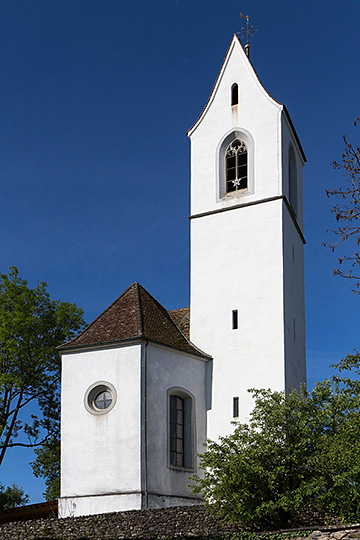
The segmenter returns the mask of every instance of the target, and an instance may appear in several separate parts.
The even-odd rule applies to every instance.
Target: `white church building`
[[[61,453],[61,496],[59,500],[59,516],[64,517],[128,510],[195,504],[202,501],[189,490],[189,476],[198,470],[199,457],[207,438],[215,439],[232,431],[234,421],[246,422],[253,406],[249,388],[291,389],[306,381],[304,290],[302,175],[305,156],[286,108],[269,95],[262,85],[236,34],[232,40],[210,96],[198,119],[188,132],[191,143],[191,307],[167,312],[139,283],[134,283],[122,294],[77,337],[59,348],[62,363]]]

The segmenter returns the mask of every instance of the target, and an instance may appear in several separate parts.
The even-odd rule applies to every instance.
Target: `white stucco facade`
[[[60,505],[62,517],[81,515],[89,503],[89,515],[95,506],[100,513],[117,509],[141,508],[141,369],[142,355],[141,344],[134,345],[74,352],[62,355],[62,404],[61,427],[62,448],[61,461],[61,494]],[[116,405],[106,414],[92,414],[85,408],[85,401],[88,388],[96,382],[108,382],[116,389]]]
[[[183,504],[191,504],[202,499],[191,494],[189,490],[189,477],[194,471],[198,472],[198,460],[197,453],[201,452],[206,441],[206,368],[207,362],[201,358],[196,358],[156,345],[149,345],[147,356],[147,380],[148,384],[147,405],[147,468],[148,506],[153,507],[176,505],[181,497]],[[171,467],[169,461],[168,432],[169,394],[173,392],[188,395],[192,402],[191,421],[193,437],[190,450],[192,462],[192,466],[183,469]]]
[[[265,91],[238,40],[234,37],[208,102],[198,120],[189,131],[191,142],[191,319],[190,336],[192,341],[212,355],[213,359],[212,406],[208,413],[208,437],[214,439],[231,431],[233,420],[247,421],[253,406],[251,394],[246,390],[253,388],[290,389],[305,381],[305,343],[302,208],[302,167],[305,159],[285,109]],[[227,193],[223,184],[225,167],[223,155],[228,145],[235,138],[245,142],[248,152],[248,188]],[[296,195],[292,194],[292,199],[297,201],[296,216],[290,206],[289,169],[289,147],[293,148],[296,170]],[[233,83],[239,86],[239,103],[231,106],[231,90]],[[238,397],[240,412],[238,418],[233,416],[233,399]],[[232,328],[232,312],[237,310],[238,328]]]
[[[199,497],[191,495],[188,487],[190,474],[198,469],[196,451],[201,451],[206,439],[206,360],[159,345],[145,342],[103,348],[99,347],[62,354],[61,496],[59,502],[59,515],[65,517],[152,507],[164,507],[182,504],[195,504]],[[169,404],[169,393],[175,389],[192,399],[192,423],[193,437],[190,450],[193,462],[191,467],[179,469],[169,464],[168,408]],[[86,405],[88,389],[95,385],[110,384],[116,403],[109,411],[102,414],[92,414]]]

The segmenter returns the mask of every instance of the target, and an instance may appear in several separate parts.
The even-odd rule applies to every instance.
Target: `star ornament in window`
[[[232,180],[233,185],[236,187],[240,186],[240,184],[241,180],[237,178],[238,179]]]

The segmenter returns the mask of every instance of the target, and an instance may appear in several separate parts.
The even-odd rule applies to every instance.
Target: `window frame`
[[[180,387],[172,387],[167,390],[167,395],[166,399],[167,407],[167,466],[171,469],[185,471],[195,471],[195,400],[194,396],[188,391]],[[178,465],[171,463],[171,439],[170,416],[170,406],[171,396],[176,396],[182,399],[184,404],[184,456],[184,460],[183,465]]]
[[[86,410],[90,413],[94,415],[102,415],[108,413],[114,408],[117,401],[117,393],[115,387],[110,383],[106,381],[99,381],[92,384],[86,391],[84,397],[84,405]],[[111,396],[111,402],[109,406],[105,408],[101,409],[96,406],[95,402],[98,395],[103,392],[109,392]]]
[[[254,143],[252,135],[246,130],[238,128],[230,131],[219,142],[216,154],[217,156],[216,168],[217,172],[217,188],[216,201],[219,202],[229,199],[235,199],[246,197],[254,193]],[[244,142],[247,148],[247,187],[242,189],[227,192],[226,161],[226,151],[231,143],[237,139]]]

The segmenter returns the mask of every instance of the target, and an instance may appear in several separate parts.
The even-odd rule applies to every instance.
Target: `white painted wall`
[[[61,497],[59,501],[59,516],[64,517],[154,507],[162,507],[200,502],[201,497],[192,495],[188,487],[190,474],[197,470],[196,452],[201,451],[206,440],[206,360],[162,346],[142,342],[141,344],[63,353],[62,358],[62,422]],[[193,424],[195,437],[193,450],[194,466],[192,470],[177,470],[170,467],[168,456],[168,390],[175,387],[193,396]],[[99,415],[91,414],[85,406],[84,399],[89,387],[95,383],[104,381],[109,383],[116,389],[116,404],[109,412]]]
[[[291,140],[295,150],[298,173],[299,222],[302,227],[302,157],[293,132],[287,122],[282,105],[271,98],[261,85],[238,40],[234,38],[206,108],[189,132],[191,142],[191,341],[213,356],[213,392],[212,407],[208,415],[208,436],[214,439],[231,431],[233,397],[240,397],[240,421],[247,421],[253,405],[248,388],[270,388],[280,390],[294,386],[305,380],[303,250],[301,238],[281,196],[288,196],[288,148]],[[244,140],[249,141],[249,189],[220,197],[219,184],[219,151],[223,140],[232,132],[244,133]],[[234,82],[239,85],[239,105],[231,106],[231,87]],[[239,329],[232,330],[232,312],[238,309]],[[293,337],[293,322],[296,318],[296,341]],[[295,261],[289,260],[294,243]]]
[[[61,494],[60,508],[65,512],[61,516],[93,513],[94,507],[99,511],[113,511],[114,494],[126,494],[133,508],[134,500],[140,500],[136,495],[141,489],[140,461],[141,455],[140,410],[141,344],[108,349],[81,351],[62,354],[62,398],[61,421]],[[117,400],[114,408],[105,415],[93,415],[87,411],[84,404],[84,397],[88,388],[98,381],[105,381],[110,383],[116,388]],[[126,496],[122,503],[117,503],[119,511],[119,505],[127,505]],[[88,497],[104,495],[95,499]],[[107,495],[113,496],[106,500]]]
[[[298,233],[293,225],[292,219],[287,209],[284,204],[283,210],[284,214],[283,225],[284,251],[284,310],[285,332],[285,364],[286,368],[285,385],[287,390],[299,387],[299,383],[306,382],[306,366],[305,317],[304,280],[304,264],[303,243]]]
[[[208,436],[214,439],[231,431],[233,397],[240,396],[241,421],[246,420],[253,406],[251,396],[246,390],[250,388],[270,387],[281,390],[285,385],[283,305],[281,200],[276,200],[262,205],[261,214],[258,206],[252,206],[191,220],[191,340],[214,357],[212,406],[208,419]],[[234,308],[238,310],[239,329],[232,330],[232,312]]]
[[[147,400],[147,485],[149,493],[150,506],[167,506],[171,504],[170,498],[175,500],[172,504],[178,504],[178,497],[191,498],[192,502],[200,497],[192,495],[188,487],[190,474],[197,470],[197,462],[196,453],[202,451],[206,438],[206,398],[205,391],[206,361],[200,357],[196,357],[160,346],[149,344],[147,348]],[[194,405],[193,418],[195,434],[193,453],[194,457],[194,470],[178,470],[169,466],[168,444],[168,391],[175,387],[181,389],[194,396],[193,405]]]

